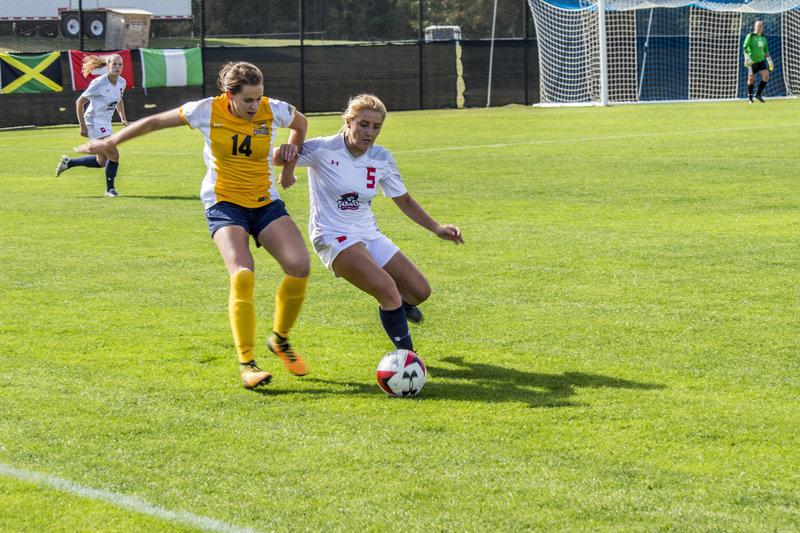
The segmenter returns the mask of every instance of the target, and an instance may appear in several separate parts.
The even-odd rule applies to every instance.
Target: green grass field
[[[228,277],[207,232],[198,194],[203,170],[200,135],[186,128],[164,131],[122,145],[118,199],[104,198],[101,171],[77,168],[53,178],[58,157],[80,142],[76,127],[1,132],[0,145],[3,227],[0,251],[0,531],[181,531],[195,529],[432,531],[614,530],[787,531],[800,529],[800,339],[800,237],[799,102],[786,100],[751,106],[735,103],[559,109],[509,108],[391,113],[379,141],[393,151],[411,193],[440,221],[460,224],[467,244],[456,247],[413,225],[384,197],[374,204],[383,230],[423,269],[433,288],[423,324],[411,327],[416,346],[430,368],[429,382],[418,399],[387,399],[375,383],[374,369],[389,348],[372,299],[329,274],[314,255],[308,299],[292,340],[312,366],[307,378],[291,377],[265,349],[280,272],[263,250],[256,250],[257,357],[276,377],[262,393],[240,388],[227,315]],[[283,193],[289,209],[304,233],[309,208],[303,171],[298,186]],[[336,116],[311,117],[311,135],[328,135],[339,127]]]

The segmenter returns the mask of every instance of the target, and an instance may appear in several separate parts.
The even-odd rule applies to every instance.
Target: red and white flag
[[[87,88],[92,79],[103,75],[107,73],[107,66],[102,66],[92,71],[88,76],[84,77],[82,71],[83,59],[88,56],[96,56],[104,58],[110,55],[118,54],[122,59],[123,63],[122,77],[126,80],[126,88],[130,88],[134,87],[133,79],[134,73],[131,54],[130,50],[113,51],[103,52],[83,52],[75,50],[69,50],[71,79],[72,79],[72,88],[76,91],[82,91]]]

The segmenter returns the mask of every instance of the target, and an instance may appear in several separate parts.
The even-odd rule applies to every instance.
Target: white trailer
[[[14,23],[14,32],[19,35],[35,35],[56,36],[59,32],[66,37],[79,37],[80,31],[79,0],[0,0],[0,21],[10,21]],[[135,8],[153,13],[152,20],[192,20],[191,0],[85,0],[81,3],[84,14],[84,35],[93,38],[104,38],[106,27],[106,10],[120,8]]]

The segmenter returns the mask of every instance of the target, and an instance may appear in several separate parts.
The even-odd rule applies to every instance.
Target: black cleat
[[[423,314],[420,309],[416,306],[408,304],[402,304],[408,321],[417,324],[423,322]]]
[[[755,97],[759,102],[764,103],[765,103],[765,101],[761,95],[756,95]]]

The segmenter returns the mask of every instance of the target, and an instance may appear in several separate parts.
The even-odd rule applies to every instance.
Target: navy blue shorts
[[[257,237],[261,231],[274,221],[283,216],[289,216],[283,200],[275,200],[264,206],[256,208],[247,208],[228,202],[220,202],[206,209],[205,214],[212,238],[217,230],[223,227],[234,225],[243,227],[256,241],[257,246],[260,246]]]

